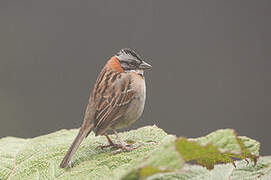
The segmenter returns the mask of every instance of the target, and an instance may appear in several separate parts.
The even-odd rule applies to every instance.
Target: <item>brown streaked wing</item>
[[[131,88],[130,83],[131,83],[130,76],[124,73],[115,72],[112,74],[108,74],[110,77],[109,79],[105,73],[104,80],[100,85],[101,87],[96,88],[101,90],[95,93],[96,94],[95,101],[96,106],[95,121],[95,130],[96,135],[103,134],[112,124],[112,122],[122,117],[126,110],[129,104],[133,98],[134,92]]]

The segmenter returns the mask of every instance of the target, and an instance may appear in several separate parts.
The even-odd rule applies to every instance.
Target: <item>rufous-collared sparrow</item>
[[[120,50],[117,54],[110,59],[108,61],[100,73],[97,79],[93,89],[90,95],[89,102],[86,109],[83,122],[77,136],[76,137],[61,163],[59,167],[63,168],[67,167],[74,153],[75,153],[83,139],[87,137],[92,130],[95,132],[95,135],[105,135],[109,143],[109,146],[114,146],[128,152],[133,149],[122,141],[119,137],[116,130],[127,127],[137,120],[142,114],[144,108],[146,93],[145,81],[143,74],[143,70],[151,69],[151,65],[143,61],[142,58],[131,49],[126,48]],[[114,144],[107,134],[107,130],[113,130],[120,143],[121,144]]]

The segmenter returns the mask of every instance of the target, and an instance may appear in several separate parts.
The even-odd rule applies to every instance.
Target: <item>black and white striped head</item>
[[[116,55],[121,65],[125,72],[130,71],[142,71],[143,74],[143,70],[151,69],[152,66],[149,64],[143,61],[139,55],[134,51],[132,49],[124,48],[125,49],[121,49]]]

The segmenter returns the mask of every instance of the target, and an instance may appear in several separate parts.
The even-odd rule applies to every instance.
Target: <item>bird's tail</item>
[[[89,133],[92,129],[93,125],[90,125],[86,126],[82,126],[79,131],[78,134],[74,140],[72,144],[66,154],[61,163],[59,167],[62,168],[66,168],[68,165],[73,155],[76,151],[83,140]]]

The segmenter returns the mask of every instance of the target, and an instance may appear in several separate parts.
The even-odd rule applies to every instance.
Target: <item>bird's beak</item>
[[[145,70],[153,68],[152,67],[152,66],[144,61],[141,61],[143,62],[139,65],[139,69]]]

